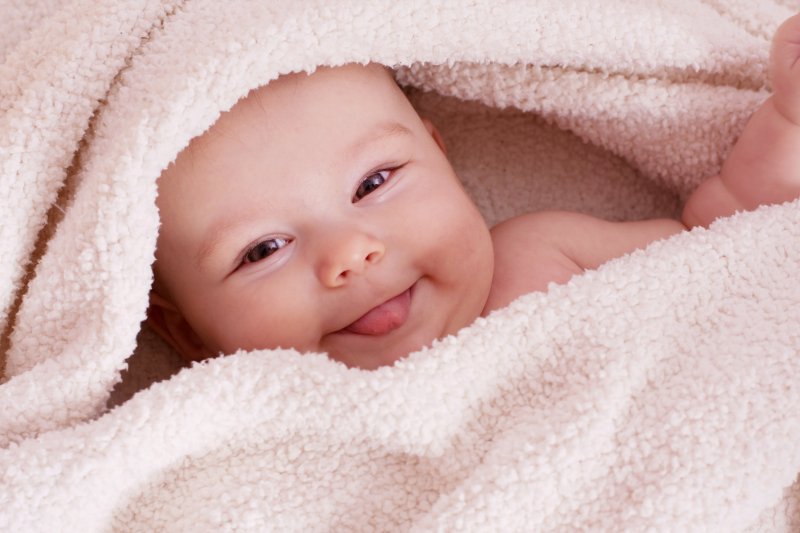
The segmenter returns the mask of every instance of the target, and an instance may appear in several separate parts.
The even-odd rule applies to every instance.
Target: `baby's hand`
[[[689,227],[697,225],[707,226],[717,218],[731,215],[740,210],[751,210],[761,205],[778,204],[800,197],[800,15],[796,15],[784,22],[776,33],[771,50],[770,73],[774,92],[751,117],[718,175],[709,178],[693,192],[684,208],[682,220]]]
[[[772,45],[770,61],[770,75],[773,85],[775,109],[787,119],[795,124],[800,126],[800,13],[785,21],[776,32]]]

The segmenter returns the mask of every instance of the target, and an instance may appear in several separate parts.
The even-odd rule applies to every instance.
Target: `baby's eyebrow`
[[[221,222],[212,226],[214,228],[205,239],[203,244],[195,255],[195,260],[197,265],[201,266],[212,256],[219,246],[237,227],[250,221],[253,217],[249,214],[239,214],[232,218],[228,218]]]
[[[409,128],[398,122],[389,121],[376,124],[369,132],[360,139],[351,145],[347,150],[348,155],[351,156],[364,149],[366,145],[382,140],[389,137],[401,135],[404,136],[413,136],[412,132]]]
[[[227,218],[211,227],[215,227],[203,242],[195,256],[195,263],[201,266],[215,252],[218,247],[235,228],[253,219],[253,216],[243,213],[231,218]],[[395,121],[379,122],[365,135],[355,142],[345,151],[349,160],[368,145],[390,137],[399,136],[413,136],[412,130],[400,123]]]

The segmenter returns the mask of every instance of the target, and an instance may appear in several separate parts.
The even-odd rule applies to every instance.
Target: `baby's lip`
[[[372,308],[352,323],[339,331],[362,335],[377,336],[384,335],[401,327],[407,320],[410,309],[413,285],[401,293]]]

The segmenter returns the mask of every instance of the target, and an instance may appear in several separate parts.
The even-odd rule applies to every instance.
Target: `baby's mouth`
[[[355,334],[377,336],[386,334],[402,326],[406,321],[409,315],[411,300],[413,286],[402,293],[374,307],[351,324],[341,330]]]

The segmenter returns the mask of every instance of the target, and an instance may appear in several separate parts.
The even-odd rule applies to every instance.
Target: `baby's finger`
[[[770,74],[776,106],[781,113],[795,123],[800,125],[800,13],[784,21],[777,31],[773,39],[770,57]]]

